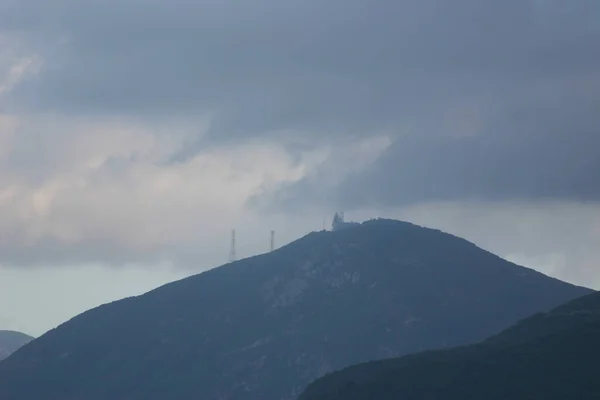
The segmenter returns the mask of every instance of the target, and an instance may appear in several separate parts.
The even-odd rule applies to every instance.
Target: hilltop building
[[[332,223],[332,231],[335,231],[359,224],[360,223],[354,222],[346,222],[344,218],[344,212],[336,212],[334,215]]]

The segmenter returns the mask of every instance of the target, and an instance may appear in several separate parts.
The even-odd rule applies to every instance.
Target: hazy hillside
[[[26,346],[0,366],[0,398],[26,400],[60,399],[65,400],[241,399],[272,400],[296,398],[310,382],[328,372],[365,361],[392,357],[427,349],[447,347],[477,342],[536,312],[547,310],[591,291],[567,284],[505,261],[457,237],[398,221],[376,220],[335,232],[313,233],[275,252],[233,263],[162,287],[144,295],[105,305],[82,314]]]
[[[525,320],[502,333],[480,344],[449,350],[434,351],[396,359],[368,363],[352,367],[329,375],[312,384],[300,400],[390,400],[395,399],[447,400],[482,399],[490,400],[571,399],[585,400],[600,399],[600,297],[600,293],[595,293],[551,311]]]
[[[4,359],[22,346],[34,339],[33,338],[23,333],[5,330],[0,330],[0,360]]]

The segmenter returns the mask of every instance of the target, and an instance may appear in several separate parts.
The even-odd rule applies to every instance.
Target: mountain
[[[600,380],[598,376],[600,361],[600,293],[594,293],[560,307],[548,313],[538,314],[479,344],[448,350],[440,350],[389,360],[372,362],[348,368],[325,377],[310,385],[299,400],[386,400],[390,399],[451,400],[477,399],[496,400],[562,400],[567,399],[590,400],[600,399]]]
[[[31,341],[33,338],[23,333],[5,330],[0,330],[0,360],[3,360],[19,348]]]
[[[332,232],[314,232],[274,252],[232,263],[161,287],[145,294],[98,307],[76,317],[27,345],[0,365],[0,398],[26,400],[74,399],[99,400],[207,399],[262,400],[296,399],[310,382],[326,373],[361,362],[398,356],[423,350],[474,343],[502,330],[523,318],[591,292],[508,262],[464,240],[448,234],[399,221],[373,220]]]

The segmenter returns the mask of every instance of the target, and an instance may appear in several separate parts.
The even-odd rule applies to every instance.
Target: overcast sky
[[[231,228],[238,230],[238,255],[247,256],[268,250],[270,229],[276,229],[278,245],[321,227],[324,219],[340,208],[357,220],[378,216],[400,218],[458,234],[504,257],[568,281],[600,289],[600,156],[600,51],[600,3],[596,0],[187,0],[0,0],[0,328],[18,329],[37,335],[94,305],[143,292],[164,283],[226,262]]]

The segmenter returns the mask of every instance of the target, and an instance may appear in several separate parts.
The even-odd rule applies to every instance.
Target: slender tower
[[[231,240],[229,258],[229,262],[233,262],[236,261],[236,248],[235,250],[236,244],[235,230],[232,230],[231,235]]]
[[[273,230],[271,230],[270,237],[270,250],[271,252],[274,251],[275,247],[275,231]]]

